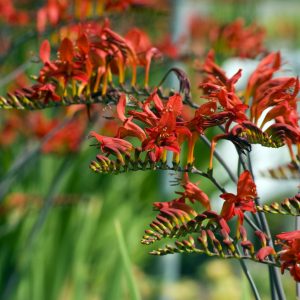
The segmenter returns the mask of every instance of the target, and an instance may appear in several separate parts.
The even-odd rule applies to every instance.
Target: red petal
[[[119,118],[123,123],[126,119],[126,117],[124,113],[125,113],[126,101],[126,95],[124,94],[122,94],[119,99],[117,106],[117,113]]]
[[[239,197],[248,200],[253,200],[256,196],[257,198],[256,186],[249,171],[244,171],[240,176],[238,181],[237,194]]]
[[[181,95],[180,94],[176,94],[172,96],[171,96],[168,101],[166,107],[167,110],[172,111],[173,111],[176,116],[179,116],[181,114],[183,106],[182,99]]]
[[[271,247],[270,246],[266,246],[262,248],[257,252],[256,257],[261,261],[263,261],[266,257],[270,255],[274,255],[276,254],[275,250]]]
[[[47,22],[47,13],[45,9],[46,8],[41,8],[43,9],[38,10],[37,15],[37,29],[39,33],[42,33],[45,29]]]
[[[87,54],[89,51],[89,43],[87,38],[85,34],[83,34],[78,38],[77,43],[77,45],[80,50],[84,53]]]
[[[215,101],[211,101],[206,103],[205,103],[200,106],[196,111],[195,113],[195,117],[199,117],[205,115],[210,115],[214,113],[217,109],[217,103]]]
[[[71,63],[74,56],[74,49],[73,44],[70,39],[66,38],[64,38],[62,42],[58,51],[60,55],[60,60],[65,61]]]
[[[101,143],[103,142],[103,136],[93,131],[91,132],[90,133],[88,137],[90,138],[94,138]]]
[[[278,234],[275,236],[279,239],[284,240],[291,240],[300,239],[300,230],[295,230],[295,231],[280,233],[282,234]]]
[[[231,203],[227,201],[225,201],[222,208],[221,212],[221,216],[226,220],[230,220],[235,214],[234,213],[234,203]]]
[[[44,64],[50,61],[50,57],[51,49],[50,44],[48,40],[44,40],[41,45],[40,48],[40,53],[39,51],[40,57],[40,58]]]

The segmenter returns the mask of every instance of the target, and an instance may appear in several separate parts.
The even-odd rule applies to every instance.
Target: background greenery
[[[114,176],[93,174],[87,166],[97,151],[89,146],[90,142],[84,138],[80,153],[61,156],[36,153],[27,161],[23,167],[10,170],[14,164],[25,156],[26,151],[32,149],[34,141],[28,141],[24,138],[20,138],[12,147],[0,147],[0,192],[2,204],[0,219],[0,299],[35,300],[102,299],[106,300],[125,299],[168,299],[172,300],[213,299],[252,299],[248,285],[236,262],[210,259],[193,255],[177,257],[169,262],[164,258],[151,257],[148,253],[151,249],[143,246],[139,243],[144,230],[151,221],[155,214],[152,210],[152,202],[172,199],[172,193],[167,197],[162,186],[166,179],[162,173],[146,172],[131,173]],[[274,14],[270,13],[267,19],[261,18],[258,1],[241,1],[238,5],[232,1],[219,1],[209,4],[210,15],[229,21],[241,16],[250,22],[258,15],[257,21],[266,24],[269,48],[274,49],[282,44],[295,52],[299,44],[299,18],[288,12],[280,16],[280,23],[277,17],[279,12],[272,1],[264,1],[270,11],[275,7]],[[114,22],[117,28],[123,24],[137,24],[145,28],[154,37],[164,28],[169,28],[170,20],[169,14],[152,11],[143,12],[139,10],[122,17],[114,17]],[[28,39],[22,46],[14,48],[12,53],[1,65],[0,91],[2,95],[9,86],[2,80],[12,71],[38,52],[39,39]],[[248,263],[263,299],[269,299],[266,267]],[[295,299],[294,284],[289,276],[283,276],[287,299]],[[199,144],[196,155],[204,161],[198,164],[205,166],[208,153],[204,145]],[[25,74],[35,74],[37,67],[34,63],[24,66]],[[153,72],[160,79],[163,72],[158,65]],[[292,13],[299,2],[287,1]],[[289,219],[279,227],[291,227],[293,220]],[[202,188],[208,192],[213,188],[203,181]],[[47,111],[47,115],[55,115],[57,110]],[[175,272],[171,275],[163,268],[170,268]],[[7,32],[7,28],[1,27],[2,34]],[[222,178],[224,184],[228,179]],[[156,77],[152,78],[157,83]]]

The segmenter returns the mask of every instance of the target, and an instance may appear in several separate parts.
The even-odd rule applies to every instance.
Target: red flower
[[[142,112],[134,110],[131,110],[127,113],[132,116],[136,119],[147,125],[152,127],[156,125],[159,119],[159,115],[158,117],[151,109],[150,105],[153,101],[155,109],[160,113],[161,112],[163,108],[163,104],[156,92],[155,90],[143,104],[142,107]]]
[[[138,62],[141,65],[145,67],[145,79],[144,84],[146,87],[148,86],[149,76],[150,67],[152,58],[156,58],[161,56],[161,55],[160,51],[156,48],[152,46],[150,39],[146,33],[141,30],[137,28],[133,28],[126,34],[125,38],[126,40],[131,46],[137,54]]]
[[[278,252],[280,253],[281,269],[282,273],[283,273],[285,269],[289,270],[291,275],[293,276],[295,280],[299,282],[300,280],[300,229],[295,231],[282,233],[275,236],[280,240],[279,242],[282,246],[282,251]]]
[[[223,86],[229,88],[229,90],[232,90],[232,85],[228,78],[227,77],[224,70],[215,63],[215,58],[214,51],[210,50],[207,56],[203,65],[199,70],[205,74],[203,81],[204,84],[209,83],[216,85]],[[200,87],[202,88],[204,87],[204,92],[208,91],[205,88],[201,83]]]
[[[3,113],[1,116],[2,121],[0,127],[0,147],[4,146],[8,146],[12,145],[15,141],[17,137],[20,132],[20,129],[23,128],[23,124],[22,119],[18,113],[14,112],[9,112],[8,114],[3,116]]]
[[[47,52],[49,51],[44,43],[41,45],[45,47],[45,53],[42,52],[41,58],[46,62],[44,66],[41,70],[39,80],[42,82],[44,82],[50,78],[55,78],[59,80],[65,89],[66,85],[71,79],[78,80],[86,84],[89,78],[84,65],[79,62],[74,62],[75,54],[75,50],[73,44],[69,38],[65,38],[62,42],[58,51],[59,59],[51,63],[51,64],[47,62]]]
[[[183,180],[182,187],[186,190],[183,192],[178,192],[176,193],[182,195],[182,198],[186,198],[190,200],[193,204],[196,201],[200,202],[205,208],[206,210],[210,210],[211,209],[209,197],[195,184],[190,181],[189,180],[188,175],[186,172]]]
[[[214,59],[214,55],[212,50],[208,55],[206,60],[202,69],[206,76],[203,83],[199,84],[210,101],[214,102],[218,101],[222,107],[227,116],[228,120],[226,127],[227,132],[230,125],[233,121],[240,123],[247,119],[245,112],[248,106],[244,104],[240,98],[236,95],[235,90],[235,85],[241,76],[241,70],[238,70],[238,72],[230,78],[228,78],[223,70],[215,63]],[[223,115],[221,117],[224,121]]]
[[[146,6],[151,5],[155,2],[152,0],[107,0],[105,5],[105,9],[110,11],[111,10],[118,10],[122,11],[126,9],[131,5],[137,5]]]
[[[87,123],[86,122],[86,115],[81,114],[68,123],[47,140],[43,145],[42,151],[45,153],[50,153],[63,154],[78,151],[82,140]],[[28,134],[36,137],[40,139],[44,137],[52,130],[57,127],[60,123],[59,118],[50,119],[46,118],[42,113],[38,113],[34,113],[29,115],[26,121],[28,129]]]
[[[107,137],[100,135],[95,132],[91,132],[89,136],[89,137],[93,137],[100,143],[100,147],[102,151],[102,152],[115,155],[120,161],[123,165],[124,164],[124,160],[122,154],[124,154],[128,156],[130,156],[130,152],[134,149],[133,148],[132,144],[124,140],[117,138]]]
[[[238,217],[239,224],[243,224],[244,214],[245,211],[249,211],[255,213],[256,211],[254,200],[257,197],[256,186],[249,171],[244,171],[240,176],[238,182],[237,190],[237,194],[235,195],[231,193],[223,193],[220,197],[224,199],[225,201],[222,208],[221,214],[226,220],[230,220],[233,216],[237,215]]]
[[[156,105],[157,109],[161,111],[161,115],[159,121],[158,119],[157,125],[150,128],[146,128],[145,130],[149,137],[143,142],[142,146],[144,150],[153,150],[156,154],[156,158],[159,159],[161,155],[163,150],[167,150],[172,151],[178,154],[180,153],[180,145],[186,137],[191,137],[191,132],[187,127],[183,126],[177,124],[176,119],[181,113],[182,109],[182,97],[178,94],[174,94],[176,95],[170,97],[165,107],[158,102]]]
[[[163,37],[163,38],[156,46],[163,54],[172,59],[178,59],[179,57],[179,55],[180,41],[176,43],[172,42],[170,35],[167,35]]]
[[[193,17],[190,23],[190,28],[192,40],[192,50],[198,54],[202,55],[205,50],[204,45],[210,45],[210,47],[217,50],[223,56],[228,56],[232,57],[237,56],[245,58],[253,58],[264,51],[263,43],[264,35],[264,30],[255,24],[251,24],[250,26],[246,27],[243,20],[239,19],[227,24],[220,24],[218,21],[211,18]]]
[[[281,104],[287,103],[290,112],[292,109],[295,113],[297,109],[296,106],[297,96],[299,89],[299,82],[298,78],[288,77],[286,78],[276,78],[268,80],[259,86],[256,92],[256,97],[254,102],[251,107],[251,120],[256,123],[261,116],[264,110],[270,107],[276,107]],[[293,116],[293,122],[296,126],[295,118]],[[289,118],[285,118],[286,122],[290,122]]]
[[[256,255],[257,259],[259,259],[261,261],[265,260],[266,257],[270,255],[275,255],[276,253],[274,249],[270,246],[266,246],[259,249],[259,250]]]
[[[118,129],[117,137],[119,138],[123,138],[128,136],[132,136],[137,137],[140,141],[144,141],[146,139],[146,135],[142,128],[141,128],[136,124],[132,122],[133,117],[126,118],[125,114],[126,100],[126,95],[122,94],[119,99],[117,106],[117,111],[119,119],[123,122],[123,126]]]
[[[291,241],[296,239],[300,239],[300,230],[295,230],[297,231],[286,232],[279,234],[276,235],[277,238],[285,241]]]
[[[281,64],[281,57],[279,52],[275,52],[277,53],[271,53],[262,60],[252,75],[250,76],[245,94],[245,99],[246,103],[248,103],[251,96],[253,97],[253,101],[252,105],[254,105],[258,97],[257,93],[258,91],[259,86],[271,79],[274,73],[280,68]]]
[[[237,20],[227,25],[221,30],[219,40],[219,44],[223,42],[227,46],[227,50],[231,52],[234,51],[234,55],[244,58],[252,58],[263,52],[265,50],[263,46],[263,41],[265,33],[264,29],[263,29],[255,24],[251,24],[251,25],[245,28],[243,19],[237,19]]]

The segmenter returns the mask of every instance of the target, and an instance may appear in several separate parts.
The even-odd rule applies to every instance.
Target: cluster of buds
[[[281,203],[275,202],[269,205],[257,206],[257,211],[262,212],[274,214],[288,215],[297,216],[300,214],[300,194],[298,194],[293,197],[288,198],[284,199]]]
[[[254,244],[248,239],[246,230],[243,224],[245,212],[256,213],[254,198],[256,196],[256,188],[252,178],[249,172],[245,171],[239,178],[237,195],[229,193],[224,193],[219,197],[225,199],[223,206],[220,213],[211,210],[209,198],[198,186],[189,181],[187,174],[181,184],[185,192],[178,192],[181,197],[168,202],[158,202],[154,203],[154,208],[160,211],[156,218],[150,225],[151,229],[146,230],[141,243],[148,245],[164,238],[175,239],[175,247],[169,246],[152,251],[151,254],[158,255],[163,255],[173,253],[204,253],[210,256],[219,256],[225,258],[231,257],[242,258],[237,246],[237,242],[242,247],[244,258],[260,261],[269,262],[268,256],[277,257],[274,248],[268,245],[268,239],[264,233],[260,231],[254,231],[260,241],[260,247],[255,249]],[[237,229],[234,239],[230,234],[231,230],[227,222],[235,216],[237,216]],[[196,201],[202,204],[204,211],[199,214],[190,204],[186,203],[187,199],[192,205]],[[197,238],[198,244],[191,234],[200,234]],[[188,238],[181,241],[177,239],[187,237]]]
[[[181,225],[190,227],[197,231],[196,225],[211,219],[218,224],[219,228],[228,234],[231,232],[227,222],[237,215],[237,228],[236,237],[240,238],[240,229],[243,224],[245,211],[256,213],[255,203],[254,201],[257,196],[255,184],[249,172],[245,171],[240,176],[238,184],[238,190],[236,195],[229,193],[224,193],[219,196],[225,200],[220,214],[211,210],[210,201],[207,195],[196,185],[189,181],[189,180],[186,174],[182,186],[184,188],[184,192],[177,192],[181,197],[168,202],[160,202],[154,203],[154,207],[159,210],[160,213],[157,218],[150,226],[157,231],[168,235],[168,236],[177,235]],[[206,211],[199,214],[188,204],[186,203],[186,199],[193,204],[196,201],[200,203]],[[171,230],[175,229],[175,233]],[[157,239],[156,234],[154,239]],[[163,228],[163,232],[160,232]]]
[[[245,170],[239,178],[237,190],[237,195],[225,192],[219,196],[225,200],[220,213],[211,210],[209,198],[198,186],[189,181],[187,174],[181,185],[185,191],[177,193],[182,197],[166,202],[158,202],[154,203],[154,209],[160,211],[156,218],[150,225],[151,229],[146,229],[141,244],[149,245],[163,239],[175,239],[175,246],[166,245],[164,248],[159,248],[150,252],[150,254],[157,255],[163,255],[177,253],[195,253],[224,258],[234,257],[240,259],[249,259],[270,264],[274,264],[281,267],[282,273],[287,268],[296,281],[300,281],[300,270],[299,266],[300,262],[299,250],[300,244],[300,230],[279,234],[276,236],[278,240],[277,243],[282,248],[277,251],[269,242],[270,238],[263,232],[259,230],[254,231],[260,242],[259,248],[252,241],[248,239],[248,232],[243,224],[245,212],[250,212],[254,214],[262,209],[255,205],[256,187],[249,172]],[[232,237],[231,230],[227,222],[237,216],[236,234]],[[195,203],[195,201],[201,203],[204,211],[199,213],[190,205]],[[296,201],[299,207],[299,195],[290,199],[296,207]],[[243,254],[239,253],[238,244],[243,250]],[[283,206],[287,203],[287,199],[280,204]],[[197,235],[196,241],[193,235]],[[268,211],[272,213],[277,213],[279,212]]]

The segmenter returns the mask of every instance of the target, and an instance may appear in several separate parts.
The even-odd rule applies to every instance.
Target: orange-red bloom
[[[260,249],[259,250],[256,255],[257,259],[260,259],[258,260],[263,261],[267,256],[271,255],[275,255],[276,253],[274,249],[272,248],[274,247],[269,246],[265,246]]]
[[[190,181],[187,173],[185,173],[182,185],[183,189],[184,187],[184,192],[177,192],[177,194],[180,194],[184,199],[186,198],[193,203],[196,201],[200,202],[205,208],[206,210],[210,210],[211,209],[210,202],[209,198],[206,193],[205,193],[195,184]]]
[[[254,200],[257,197],[256,186],[249,171],[244,171],[240,176],[238,182],[237,190],[237,194],[227,193],[223,193],[220,197],[224,199],[225,201],[222,208],[221,215],[225,220],[229,220],[233,217],[237,215],[238,217],[239,224],[243,224],[244,216],[244,211],[249,211],[255,213],[256,211]]]
[[[278,242],[282,245],[282,250],[278,253],[280,253],[281,269],[282,273],[283,273],[285,269],[289,270],[291,275],[293,276],[295,280],[299,282],[300,280],[300,230],[296,230],[296,231],[287,232],[276,235],[276,237],[280,240],[282,241]]]
[[[107,154],[112,154],[116,156],[120,161],[123,165],[124,163],[124,159],[122,155],[123,154],[130,156],[130,152],[134,149],[133,148],[132,144],[127,141],[118,138],[106,137],[96,133],[92,131],[89,136],[94,138],[100,143],[100,147],[103,152]]]
[[[261,85],[272,78],[273,74],[280,68],[281,64],[281,57],[279,52],[275,52],[277,53],[271,53],[263,59],[261,61],[253,74],[250,76],[245,94],[245,100],[247,104],[251,96],[253,97],[253,101],[252,106],[253,106],[259,97],[259,93],[258,95],[259,90],[259,86]]]
[[[159,159],[161,155],[163,150],[168,150],[180,154],[180,145],[184,140],[186,138],[190,138],[191,134],[190,130],[186,127],[179,124],[176,119],[181,114],[182,110],[182,98],[178,93],[170,97],[166,105],[164,106],[159,98],[156,98],[157,102],[154,104],[160,113],[160,117],[156,125],[145,129],[148,137],[145,141],[144,139],[142,146],[144,150],[152,150],[156,153],[156,158]]]
[[[133,122],[133,118],[132,116],[128,118],[125,115],[126,99],[126,95],[122,94],[119,99],[117,106],[117,112],[119,119],[123,122],[123,126],[119,127],[117,135],[117,137],[122,139],[123,138],[129,136],[137,137],[140,141],[144,141],[146,139],[146,135],[143,129]]]

